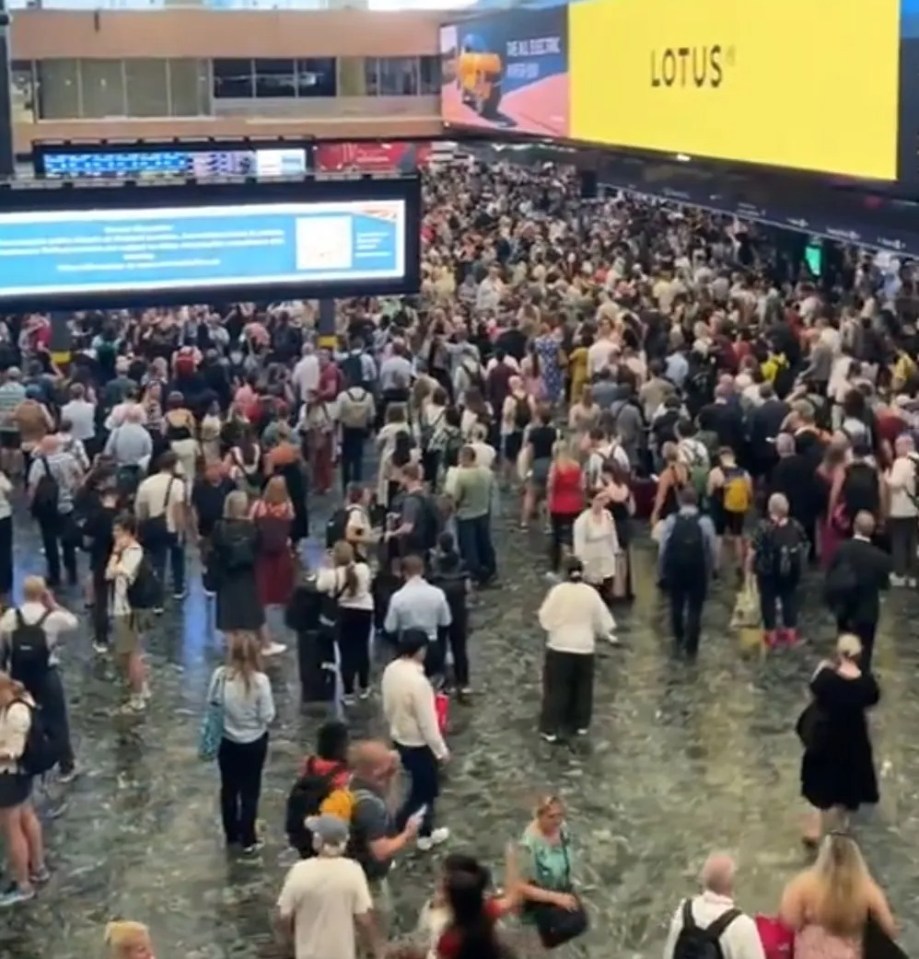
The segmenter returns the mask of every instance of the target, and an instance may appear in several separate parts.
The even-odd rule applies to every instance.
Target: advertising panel
[[[900,95],[900,122],[899,163],[900,179],[913,185],[919,183],[919,84],[915,81],[919,73],[919,0],[902,0],[901,14]]]
[[[11,190],[0,196],[0,308],[24,301],[76,308],[113,300],[132,304],[141,299],[203,295],[294,297],[328,295],[332,289],[346,294],[417,290],[418,178],[376,181],[376,193],[366,188],[346,195],[354,185],[343,181],[333,184],[339,196],[309,195],[310,188],[324,185],[310,182],[273,184],[293,189],[264,192],[265,183],[253,192],[210,187],[138,187],[59,190],[51,209],[22,205],[22,197],[36,190]],[[87,206],[85,194],[97,194]]]
[[[568,29],[567,7],[508,11],[441,27],[440,39],[443,81],[442,92],[442,115],[445,123],[517,133],[564,137],[569,135]]]
[[[571,138],[580,141],[883,180],[897,178],[900,0],[841,0],[828,6],[825,0],[774,0],[753,4],[727,0],[587,0],[569,7],[571,67]]]
[[[314,160],[317,170],[324,172],[340,172],[344,171],[371,172],[391,170],[409,173],[426,166],[432,151],[431,142],[411,141],[377,142],[354,141],[348,142],[318,144],[314,149]]]

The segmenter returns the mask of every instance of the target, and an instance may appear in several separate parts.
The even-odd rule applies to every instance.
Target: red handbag
[[[755,915],[755,922],[766,959],[793,959],[795,934],[793,930],[784,925],[777,917],[770,917],[762,915]]]
[[[436,692],[434,699],[435,711],[439,730],[442,735],[446,735],[448,726],[450,697],[445,693],[441,692]]]

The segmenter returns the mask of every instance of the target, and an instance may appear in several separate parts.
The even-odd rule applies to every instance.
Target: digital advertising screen
[[[12,304],[30,304],[29,308],[78,308],[143,301],[192,303],[220,294],[244,299],[261,297],[286,298],[416,291],[419,284],[419,185],[416,177],[387,180],[253,184],[256,189],[194,186],[9,190],[0,195],[0,309],[9,310]],[[56,194],[50,205],[41,206],[40,193]]]
[[[919,84],[916,80],[919,75],[919,0],[901,0],[900,97],[900,124],[899,163],[900,179],[914,186],[919,182]]]
[[[314,159],[316,170],[324,172],[342,172],[349,171],[370,172],[392,170],[409,173],[426,166],[432,152],[431,142],[397,141],[353,141],[349,142],[319,143],[314,147]]]
[[[570,138],[577,141],[881,180],[896,180],[900,70],[900,0],[844,0],[828,5],[825,0],[775,0],[753,4],[727,0],[586,0],[568,7],[570,67]]]
[[[52,178],[71,179],[85,178],[138,179],[169,176],[205,178],[215,176],[299,176],[309,171],[309,152],[307,147],[273,147],[197,148],[188,147],[116,149],[88,149],[75,144],[63,149],[37,149],[35,153],[36,175]]]
[[[442,65],[442,119],[447,124],[537,135],[565,137],[569,134],[568,22],[567,7],[507,11],[444,26],[439,34]]]

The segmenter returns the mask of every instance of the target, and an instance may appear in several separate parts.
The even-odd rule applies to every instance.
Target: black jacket
[[[857,586],[850,594],[844,605],[836,611],[840,621],[849,624],[868,625],[877,624],[880,608],[880,592],[889,588],[889,579],[892,568],[891,559],[887,553],[868,541],[854,538],[842,543],[826,573],[829,579],[837,567],[847,565],[854,575]]]

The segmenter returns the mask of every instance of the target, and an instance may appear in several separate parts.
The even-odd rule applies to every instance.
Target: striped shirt
[[[26,389],[20,381],[10,381],[0,385],[0,430],[7,432],[18,432],[18,426],[13,417],[14,411],[26,397]]]

